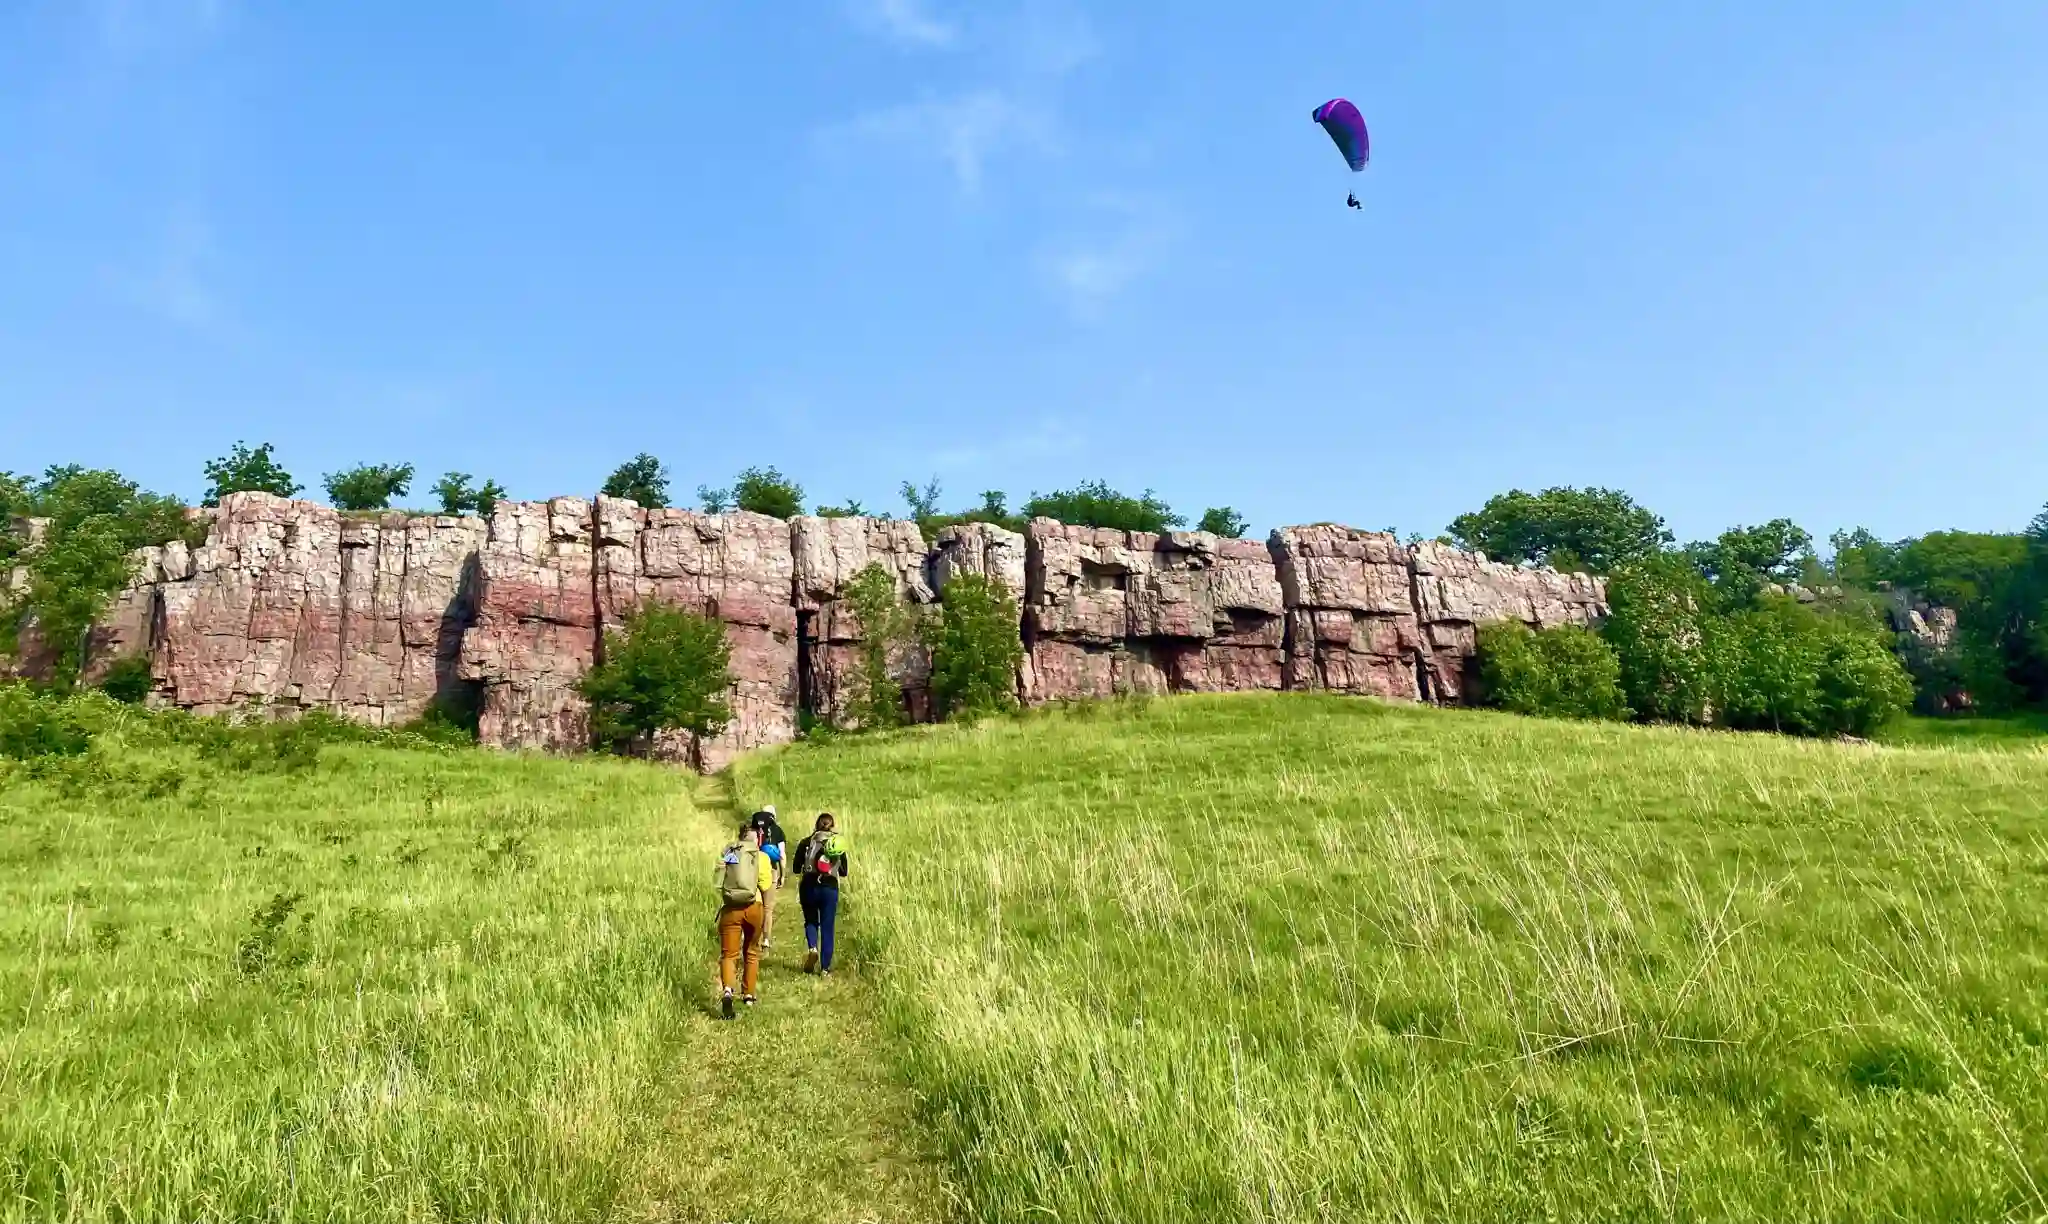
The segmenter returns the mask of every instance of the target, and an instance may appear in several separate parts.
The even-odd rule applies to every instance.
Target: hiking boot
[[[753,995],[746,995],[743,999],[744,1005],[750,1008],[754,1006],[757,1001],[757,997]]]
[[[721,1019],[729,1021],[735,1019],[735,1013],[733,996],[727,992],[722,998],[721,1011]]]
[[[804,961],[804,973],[816,973],[820,966],[820,953],[816,948],[812,948],[807,951]]]

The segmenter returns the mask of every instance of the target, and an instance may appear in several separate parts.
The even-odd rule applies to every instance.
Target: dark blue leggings
[[[820,952],[820,971],[830,970],[833,959],[834,928],[839,898],[839,890],[833,886],[805,882],[800,886],[799,897],[803,915],[806,946]]]

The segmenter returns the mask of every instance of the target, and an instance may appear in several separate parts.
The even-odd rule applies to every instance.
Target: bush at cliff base
[[[1729,727],[1816,736],[1843,734],[1865,735],[1908,708],[1913,696],[1912,681],[1880,632],[1844,617],[1823,616],[1786,597],[1765,597],[1756,607],[1741,611],[1713,626],[1717,720]]]
[[[1478,643],[1482,685],[1488,702],[1519,714],[1583,719],[1622,720],[1631,714],[1620,684],[1619,662],[1613,649],[1596,634],[1580,626],[1559,626],[1536,631],[1519,622],[1503,622],[1480,627]]]
[[[969,574],[953,577],[943,588],[941,614],[931,624],[932,692],[943,717],[970,719],[1016,706],[1016,672],[1023,654],[1017,631],[1017,606],[1004,590],[983,576]]]
[[[1709,612],[1711,593],[1700,574],[1680,557],[1661,555],[1621,568],[1608,582],[1609,614],[1600,632],[1617,656],[1620,684],[1635,715],[1645,721],[1696,724],[1706,722],[1714,670],[1710,652]]]

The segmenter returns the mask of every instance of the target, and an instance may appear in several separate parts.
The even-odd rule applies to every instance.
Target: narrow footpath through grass
[[[857,879],[840,914],[839,963],[830,979],[804,975],[802,919],[794,880],[781,891],[760,982],[760,1003],[729,1024],[716,1014],[716,942],[707,899],[704,922],[688,929],[702,940],[702,997],[682,1022],[666,1071],[651,1086],[653,1128],[626,1167],[613,1218],[621,1224],[692,1221],[918,1224],[951,1218],[952,1195],[921,1140],[909,1092],[890,1074],[872,995],[873,983],[862,975],[860,938],[846,938],[859,919]],[[689,856],[703,870],[678,882],[687,906],[693,884],[708,899],[712,857],[731,837],[738,809],[721,780],[705,786]],[[809,830],[792,812],[784,821],[793,841]]]

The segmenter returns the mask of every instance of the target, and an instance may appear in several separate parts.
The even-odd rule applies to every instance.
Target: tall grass
[[[677,776],[653,767],[343,745],[237,760],[147,735],[141,719],[102,733],[90,756],[0,773],[0,1219],[566,1219],[587,1217],[609,1203],[640,1120],[660,1105],[645,1096],[681,1014],[702,996],[704,904],[687,890],[676,834],[693,813]]]
[[[1290,695],[1184,699],[781,751],[742,764],[740,790],[791,815],[835,810],[857,858],[842,917],[851,955],[876,965],[898,1060],[976,1218],[1146,1221],[2032,1219],[2048,1216],[2048,754],[1849,746],[1720,733],[1577,725]]]

